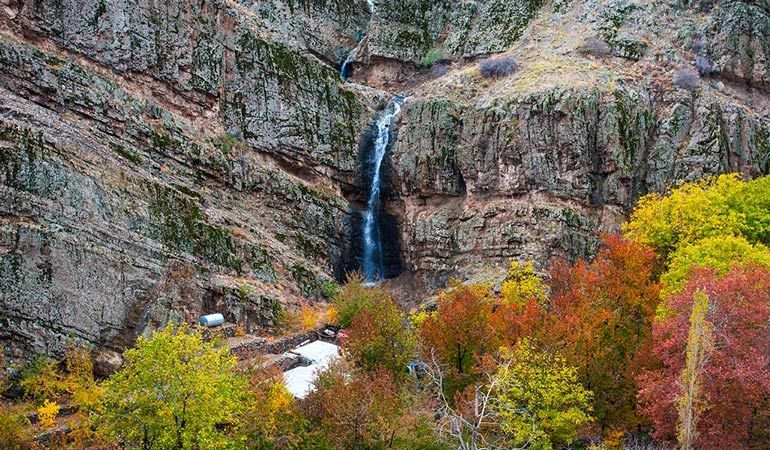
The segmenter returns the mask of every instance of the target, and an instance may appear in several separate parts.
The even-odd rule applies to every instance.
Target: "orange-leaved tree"
[[[553,262],[551,270],[551,285],[553,294],[549,304],[549,311],[538,334],[541,341],[567,357],[569,363],[577,367],[581,383],[594,393],[594,413],[603,428],[627,429],[637,424],[635,409],[636,388],[635,379],[639,369],[638,362],[642,349],[649,341],[656,307],[659,301],[659,289],[654,273],[655,253],[650,249],[615,235],[602,235],[602,244],[597,256],[591,261],[582,260],[571,266],[563,261]]]
[[[369,371],[373,371],[379,368],[384,368],[392,372],[397,380],[402,380],[407,373],[407,366],[414,359],[416,346],[414,336],[405,316],[391,299],[386,296],[376,302],[363,307],[353,316],[347,339],[344,345],[347,354],[355,364]]]
[[[316,389],[304,399],[303,404],[311,429],[316,436],[313,448],[356,449],[367,448],[376,449],[443,449],[433,426],[432,414],[420,397],[413,394],[395,380],[393,373],[382,368],[369,372],[354,367],[343,360],[334,364],[320,374],[315,383]]]
[[[450,291],[442,292],[439,296],[437,310],[424,321],[421,328],[421,341],[424,357],[431,360],[435,359],[447,369],[445,392],[450,397],[455,393],[474,383],[478,379],[481,359],[499,348],[492,320],[494,301],[492,294],[488,286],[480,285],[460,285]]]

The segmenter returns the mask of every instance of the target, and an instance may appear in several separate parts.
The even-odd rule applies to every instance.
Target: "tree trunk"
[[[713,325],[706,320],[709,306],[709,300],[705,292],[699,291],[694,294],[694,302],[690,318],[690,326],[686,348],[686,363],[681,375],[681,384],[683,393],[678,403],[679,413],[678,439],[681,450],[692,450],[697,436],[697,420],[703,404],[701,397],[701,377],[708,360],[713,342]]]

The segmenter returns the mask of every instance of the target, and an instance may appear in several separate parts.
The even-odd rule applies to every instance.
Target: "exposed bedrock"
[[[394,186],[398,193],[402,239],[406,266],[430,284],[438,285],[457,273],[468,275],[482,263],[504,266],[508,259],[533,259],[542,265],[553,256],[573,258],[590,256],[596,247],[598,231],[615,231],[638,197],[650,191],[661,192],[681,180],[697,180],[708,174],[738,172],[750,177],[769,173],[768,117],[710,95],[697,95],[684,91],[670,92],[667,97],[655,99],[644,89],[619,86],[613,90],[552,88],[522,96],[513,95],[469,104],[441,97],[411,98],[405,104],[393,158]]]
[[[241,322],[250,330],[272,326],[277,313],[302,301],[322,298],[323,286],[342,273],[351,243],[352,209],[340,192],[354,182],[359,145],[381,94],[341,82],[331,63],[338,40],[328,30],[333,24],[340,37],[353,22],[364,27],[369,11],[354,2],[287,2],[273,13],[291,14],[297,22],[277,31],[255,10],[231,1],[175,2],[62,1],[52,2],[5,2],[0,12],[0,278],[0,337],[13,358],[41,352],[59,354],[71,340],[120,349],[137,336],[169,321],[191,321],[211,308],[225,313],[227,320]],[[301,40],[280,38],[316,16],[317,41],[308,27]],[[327,11],[323,21],[315,12]]]
[[[367,200],[359,159],[371,141],[374,122],[393,94],[405,91],[403,110],[392,127],[394,133],[383,179],[385,272],[414,275],[421,288],[442,287],[449,277],[471,278],[486,265],[502,270],[510,259],[533,259],[541,268],[553,256],[591,256],[600,230],[616,231],[638,196],[710,174],[738,171],[748,177],[770,173],[770,96],[768,88],[769,6],[767,0],[725,2],[670,0],[655,3],[628,0],[380,1],[372,15],[365,0],[176,1],[4,0],[0,4],[0,338],[12,358],[43,352],[59,354],[71,339],[117,350],[167,321],[192,321],[202,312],[220,311],[252,331],[272,326],[279,311],[322,298],[327,283],[360,265],[361,215]],[[517,61],[518,71],[496,78],[483,78],[478,71],[478,60],[500,52]],[[351,82],[341,81],[337,65],[364,37]],[[388,93],[361,85],[356,80],[391,89]],[[409,290],[418,301],[426,292]]]

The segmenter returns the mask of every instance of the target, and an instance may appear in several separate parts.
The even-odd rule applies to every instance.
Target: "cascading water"
[[[340,76],[343,80],[347,80],[348,76],[347,70],[349,65],[354,61],[358,54],[365,41],[364,37],[359,43],[347,56],[342,62],[340,66]],[[367,2],[369,9],[372,14],[375,12],[376,4],[375,0],[367,0]]]
[[[348,55],[342,63],[340,67],[340,76],[343,80],[347,80],[348,76],[347,69],[349,65],[357,56],[360,48],[364,41],[363,39]]]
[[[366,209],[363,215],[363,258],[362,265],[365,281],[374,282],[384,277],[384,261],[382,247],[380,208],[381,174],[382,165],[390,139],[390,127],[396,116],[400,113],[403,98],[397,96],[376,121],[376,133],[371,160],[367,161],[371,169],[371,178]]]

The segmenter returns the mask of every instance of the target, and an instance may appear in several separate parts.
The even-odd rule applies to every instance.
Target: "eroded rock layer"
[[[336,71],[313,54],[328,54],[330,43],[276,39],[277,32],[253,10],[234,2],[108,2],[90,1],[30,2],[7,3],[0,17],[0,187],[2,210],[0,230],[0,332],[14,354],[61,351],[69,339],[118,348],[129,343],[136,335],[170,320],[194,320],[199,313],[216,310],[251,329],[271,325],[277,313],[305,298],[321,298],[324,286],[347,263],[352,210],[339,188],[355,181],[358,147],[372,113],[367,100],[379,94],[360,93],[340,81]],[[339,2],[325,6],[328,21],[343,35],[361,6],[353,2]],[[294,3],[283,6],[299,10],[311,6]]]

